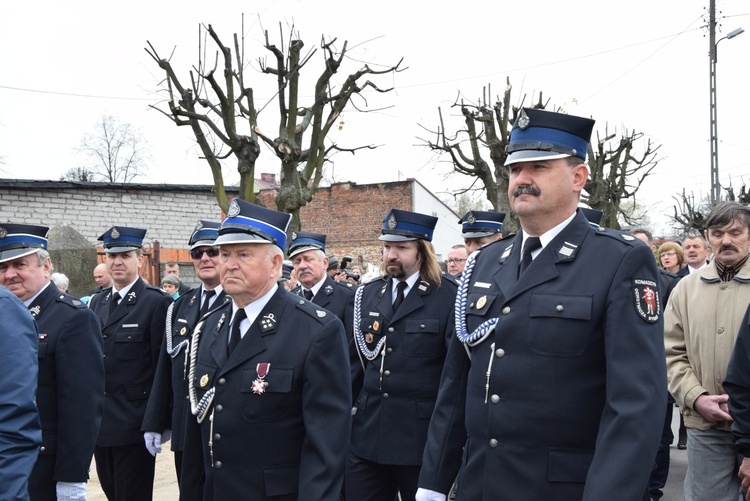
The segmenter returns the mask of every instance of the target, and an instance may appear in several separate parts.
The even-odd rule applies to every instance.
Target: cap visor
[[[300,246],[295,248],[291,250],[289,254],[289,258],[291,258],[297,255],[298,254],[311,250],[322,250],[321,248],[316,246],[310,245],[306,245],[304,246]]]
[[[21,249],[13,249],[5,251],[0,251],[0,263],[26,256],[35,253],[43,249],[39,248],[23,248]]]
[[[190,248],[190,250],[193,250],[199,247],[212,247],[216,245],[215,241],[213,240],[199,240],[194,243]]]
[[[520,150],[512,153],[508,156],[504,165],[507,166],[515,163],[539,161],[552,160],[566,158],[570,157],[571,155],[562,153],[534,150]]]
[[[499,233],[499,232],[490,231],[487,231],[483,232],[468,232],[462,233],[462,238],[470,238],[468,239],[477,238],[481,238],[493,235]]]
[[[140,249],[140,247],[132,246],[121,246],[119,247],[115,247],[105,248],[104,251],[105,254],[109,254],[126,253],[131,251]]]
[[[230,234],[220,235],[213,244],[214,245],[248,244],[271,244],[274,243],[257,235],[253,235],[244,233],[228,233]]]
[[[398,242],[413,241],[418,239],[415,237],[410,237],[401,235],[391,234],[384,234],[377,238],[381,241]]]

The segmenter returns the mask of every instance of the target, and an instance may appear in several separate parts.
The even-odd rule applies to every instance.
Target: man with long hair
[[[431,243],[432,235],[438,218],[393,208],[385,218],[380,239],[383,243],[383,279],[372,281],[360,287],[355,296],[354,333],[360,360],[359,373],[364,372],[364,382],[355,402],[350,453],[346,482],[347,497],[351,499],[392,501],[398,491],[402,500],[414,500],[429,421],[436,400],[441,371],[454,326],[453,307],[457,289],[454,280],[442,274]]]

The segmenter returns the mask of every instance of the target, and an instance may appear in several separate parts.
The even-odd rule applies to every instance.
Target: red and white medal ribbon
[[[258,376],[252,383],[252,392],[259,395],[265,393],[268,383],[263,380],[270,370],[272,364],[268,363],[258,363],[256,369]]]

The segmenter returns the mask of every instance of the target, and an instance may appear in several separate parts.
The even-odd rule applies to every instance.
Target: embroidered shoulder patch
[[[632,284],[634,303],[636,313],[645,321],[651,323],[657,323],[661,314],[661,305],[659,293],[656,281],[648,279],[634,278]]]

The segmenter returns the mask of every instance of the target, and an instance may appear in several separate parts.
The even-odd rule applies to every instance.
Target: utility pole
[[[709,13],[709,48],[710,70],[710,158],[711,180],[711,188],[710,201],[712,206],[719,202],[720,198],[720,188],[718,166],[718,140],[717,123],[716,70],[717,52],[715,36],[716,27],[715,8],[715,0],[710,0]]]

